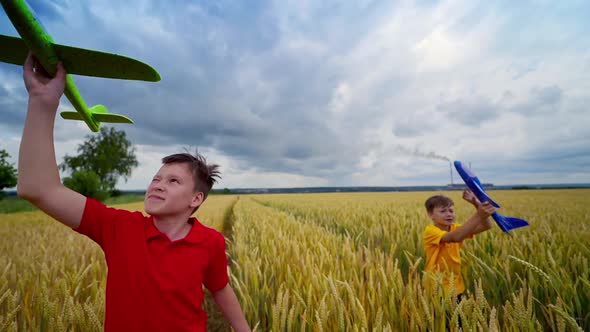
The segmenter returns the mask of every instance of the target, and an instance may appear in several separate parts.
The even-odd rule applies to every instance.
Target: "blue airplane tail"
[[[529,224],[527,221],[519,218],[513,217],[503,216],[496,212],[495,211],[492,215],[493,218],[501,229],[505,232],[509,234],[509,231],[513,229],[521,227],[528,226]]]

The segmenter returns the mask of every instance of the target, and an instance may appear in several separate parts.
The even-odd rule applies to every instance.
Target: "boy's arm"
[[[242,311],[240,305],[236,296],[233,290],[228,283],[224,288],[220,290],[213,294],[213,297],[215,301],[220,308],[224,316],[236,332],[240,332],[244,331],[248,332],[251,331]]]
[[[489,230],[492,226],[492,224],[490,218],[488,217],[487,219],[486,217],[483,221],[476,225],[476,228],[474,229],[472,234],[474,235]]]
[[[465,189],[463,193],[463,199],[472,204],[475,208],[477,210],[480,203],[478,199],[472,191],[468,189]],[[476,228],[473,230],[472,234],[474,235],[480,233],[489,229],[493,226],[492,225],[490,218],[488,217],[482,222],[477,224]]]
[[[60,179],[55,156],[53,138],[54,121],[61,96],[64,90],[66,77],[65,69],[59,64],[55,78],[49,78],[30,53],[24,65],[24,77],[25,85],[29,94],[28,109],[19,152],[17,192],[19,196],[27,200],[55,219],[73,228],[77,228],[80,224],[84,209],[86,200],[84,196],[63,186]]]
[[[453,231],[447,233],[441,238],[441,242],[460,242],[474,233],[480,224],[485,223],[488,218],[496,209],[488,202],[480,203],[478,202],[477,212],[466,222],[460,227]]]

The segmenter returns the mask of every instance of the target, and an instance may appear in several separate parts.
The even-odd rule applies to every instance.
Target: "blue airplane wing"
[[[486,192],[477,176],[467,167],[459,161],[454,161],[454,165],[457,171],[467,186],[476,196],[481,202],[489,201],[495,208],[500,208],[500,205],[493,200]],[[492,217],[500,228],[505,232],[509,234],[510,230],[521,227],[527,226],[530,224],[525,220],[514,217],[503,216],[497,212],[493,212]]]
[[[500,208],[500,205],[491,198],[486,192],[481,183],[477,177],[469,168],[464,165],[459,161],[454,161],[454,165],[458,173],[461,177],[467,186],[476,196],[481,202],[489,201],[495,208]]]

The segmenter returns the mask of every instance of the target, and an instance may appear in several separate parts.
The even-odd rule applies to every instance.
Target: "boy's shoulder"
[[[215,236],[223,236],[221,232],[202,223],[199,219],[195,217],[190,217],[191,221],[195,226],[199,227],[201,231],[208,235]]]
[[[452,225],[451,223],[450,231],[453,231],[463,226],[462,224],[453,223]]]
[[[435,225],[433,224],[428,224],[425,228],[425,230],[438,230],[444,232],[446,232]],[[452,231],[458,228],[463,226],[462,224],[454,223],[450,225],[450,231]]]
[[[191,218],[194,230],[193,229],[190,233],[197,242],[204,241],[202,242],[210,243],[216,246],[225,245],[225,239],[223,234],[217,230],[213,228],[206,226],[195,217]]]
[[[82,218],[83,221],[88,220],[94,222],[116,221],[117,222],[126,221],[124,222],[132,221],[141,223],[146,221],[151,217],[138,210],[133,210],[125,209],[119,206],[109,206],[93,198],[87,197]]]
[[[433,224],[428,224],[424,229],[425,233],[427,231],[431,231],[436,230],[439,228],[437,227]]]
[[[428,224],[424,229],[425,232],[446,232],[446,231],[441,229],[434,224]],[[454,224],[451,225],[451,230],[453,230],[453,225],[456,225]]]

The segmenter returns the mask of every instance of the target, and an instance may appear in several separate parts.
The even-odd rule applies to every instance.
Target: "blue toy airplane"
[[[1,4],[12,23],[22,38],[0,35],[0,62],[23,65],[28,53],[32,52],[48,74],[54,77],[57,70],[57,64],[61,61],[68,73],[64,93],[77,112],[71,111],[61,113],[62,118],[72,120],[83,120],[93,132],[99,131],[100,122],[133,123],[132,120],[122,115],[109,113],[106,107],[102,105],[96,105],[90,108],[86,105],[75,84],[70,74],[133,80],[159,81],[160,77],[156,70],[144,63],[124,56],[56,44],[51,37],[46,33],[31,7],[23,0],[0,0]]]
[[[477,176],[467,167],[459,161],[454,161],[454,165],[457,171],[469,189],[473,192],[480,202],[489,201],[495,208],[500,208],[500,205],[491,198],[485,191]],[[525,220],[514,217],[503,216],[496,212],[493,212],[492,217],[503,231],[509,234],[510,230],[521,227],[527,226],[530,224]]]

